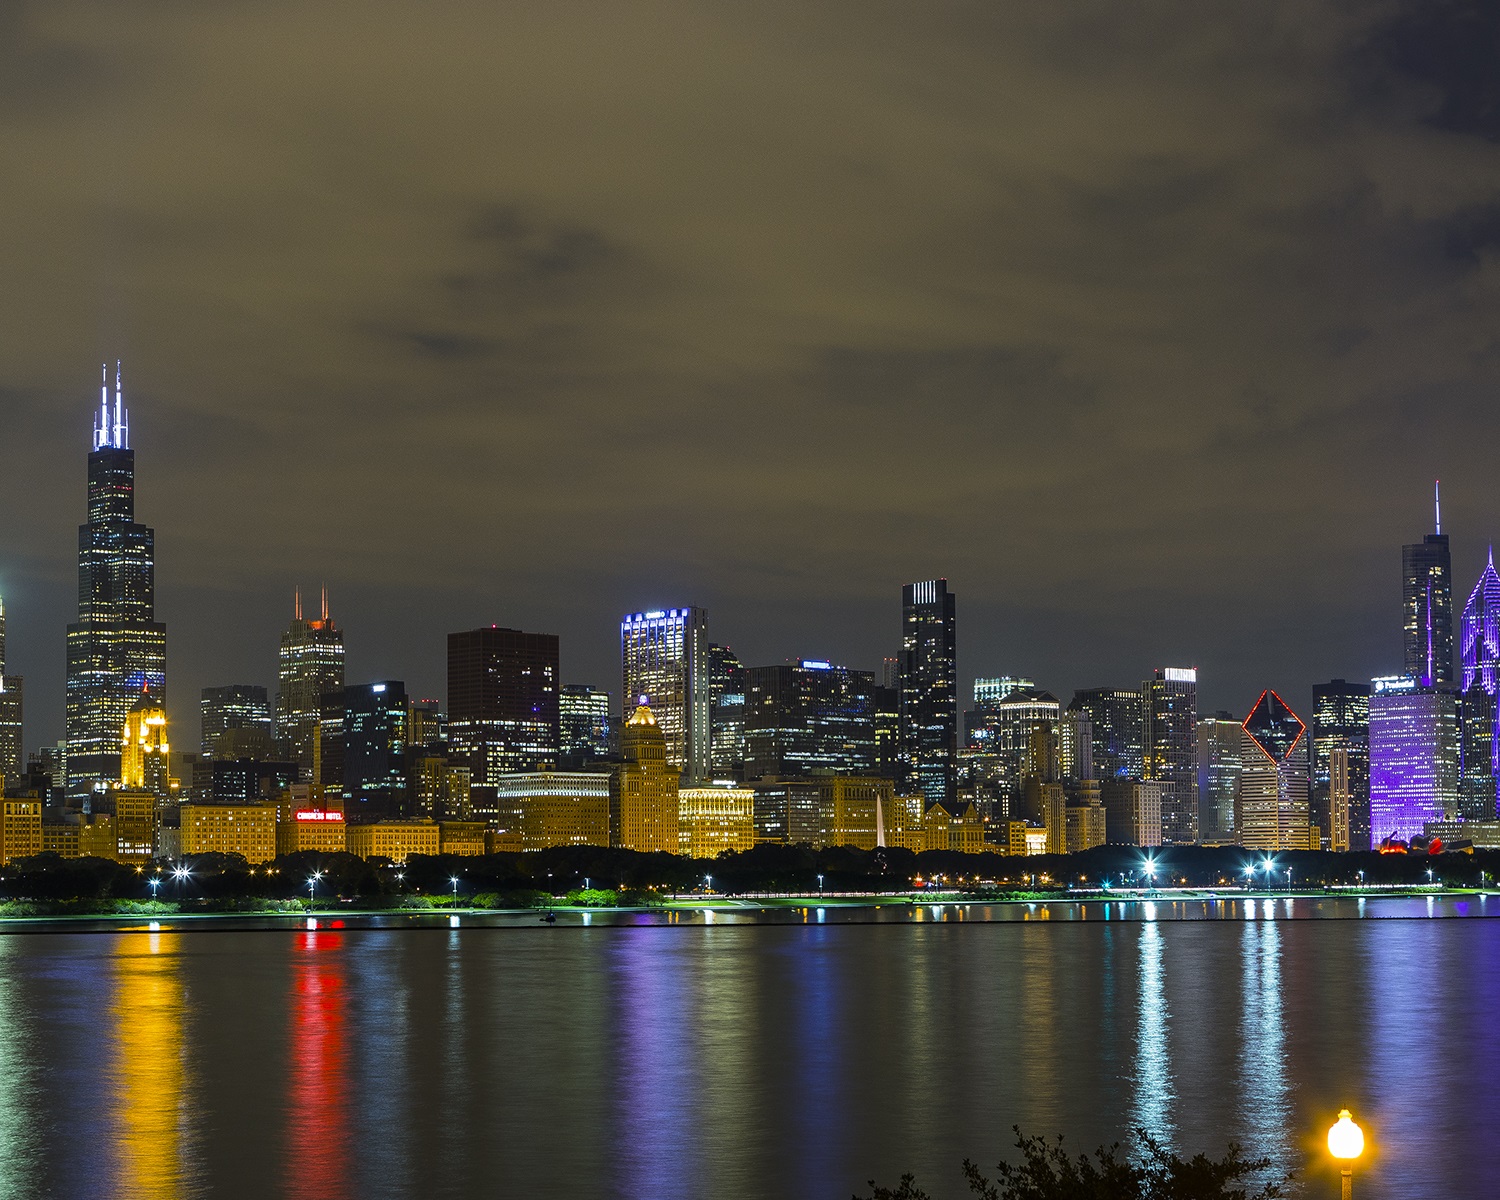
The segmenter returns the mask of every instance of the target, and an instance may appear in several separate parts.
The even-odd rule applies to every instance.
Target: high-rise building
[[[0,778],[9,781],[17,778],[23,773],[23,680],[21,676],[6,674],[5,612],[3,598],[0,598]]]
[[[279,684],[275,715],[276,734],[284,757],[297,763],[305,781],[318,782],[313,773],[324,697],[342,693],[344,686],[344,636],[329,615],[327,591],[323,588],[319,619],[304,619],[300,591],[294,595],[294,618],[280,639]]]
[[[152,793],[161,805],[172,799],[176,782],[170,774],[170,748],[167,732],[167,713],[149,692],[143,694],[127,715],[121,738],[121,773],[118,786],[128,791]]]
[[[747,787],[719,784],[681,789],[679,793],[679,853],[696,858],[713,858],[724,852],[749,851],[755,844],[754,791]]]
[[[453,756],[469,764],[475,784],[493,785],[499,776],[510,773],[552,770],[558,766],[560,730],[559,640],[557,635],[532,633],[493,626],[448,635],[448,737]]]
[[[1437,511],[1435,532],[1424,536],[1422,542],[1403,546],[1403,618],[1405,673],[1420,685],[1440,687],[1454,683],[1454,640],[1450,552],[1448,535],[1441,533],[1440,507]]]
[[[1306,726],[1273,690],[1264,691],[1242,725],[1241,764],[1235,823],[1238,843],[1246,848],[1267,851],[1316,848],[1316,832],[1309,824]]]
[[[899,692],[897,688],[878,685],[873,690],[873,719],[875,743],[875,772],[885,778],[896,779],[900,766],[900,721]]]
[[[1106,838],[1109,843],[1153,847],[1161,844],[1161,784],[1115,775],[1100,780],[1102,806],[1105,810]]]
[[[389,680],[345,687],[343,694],[342,741],[342,781],[346,817],[353,824],[412,815],[407,810],[409,701],[402,681]]]
[[[1240,774],[1242,723],[1225,710],[1200,718],[1197,728],[1198,760],[1198,794],[1200,839],[1207,844],[1232,844],[1235,838],[1234,812]]]
[[[154,619],[154,530],[134,521],[134,460],[117,364],[112,408],[106,371],[88,462],[88,520],[79,530],[79,619],[67,629],[66,715],[68,799],[71,806],[88,808],[92,795],[116,784],[120,776],[120,737],[127,713],[144,692],[149,691],[158,703],[165,704],[165,626]]]
[[[641,704],[621,729],[621,763],[612,774],[609,787],[609,844],[638,852],[680,852],[679,821],[679,771],[667,761],[666,740],[649,706]]]
[[[623,713],[631,713],[645,697],[665,738],[667,762],[691,781],[703,781],[711,776],[712,750],[712,694],[706,610],[692,606],[628,614],[622,618]]]
[[[1143,682],[1144,748],[1143,777],[1162,784],[1162,840],[1165,845],[1189,845],[1199,842],[1198,822],[1196,672],[1193,668],[1157,668],[1152,679]]]
[[[875,766],[874,674],[838,666],[822,660],[803,660],[799,663],[743,668],[745,779],[824,773],[870,775]]]
[[[275,733],[266,688],[258,685],[232,684],[202,689],[200,701],[201,730],[200,753],[205,758],[218,757],[217,742],[222,735],[230,731],[249,731],[249,736],[240,738],[233,750],[264,740],[268,758]],[[238,752],[231,752],[227,757],[252,757]]]
[[[994,677],[976,678],[973,687],[973,697],[976,710],[983,710],[996,704],[1014,691],[1025,689],[1032,689],[1036,686],[1033,680],[1021,677],[1000,676]]]
[[[1101,779],[1116,778],[1142,778],[1144,766],[1144,724],[1143,699],[1141,693],[1112,688],[1095,688],[1076,691],[1068,709],[1088,713],[1092,728],[1092,756],[1095,776]]]
[[[1320,829],[1320,837],[1331,837],[1330,799],[1331,791],[1330,756],[1336,748],[1347,752],[1349,800],[1349,842],[1352,849],[1370,849],[1369,768],[1369,720],[1370,684],[1336,679],[1313,687],[1313,707],[1309,732],[1310,792],[1310,821]]]
[[[1057,780],[1061,774],[1059,728],[1061,708],[1059,700],[1050,693],[1031,686],[1014,688],[1001,699],[988,701],[976,711],[979,724],[971,728],[970,745],[996,756],[1000,789],[1014,800],[1025,778],[1029,775],[1051,781]],[[1033,736],[1039,729],[1046,731],[1047,741],[1039,744]],[[1037,754],[1038,745],[1045,745],[1045,752]]]
[[[1458,697],[1446,688],[1425,687],[1405,675],[1372,680],[1369,715],[1371,837],[1377,843],[1390,836],[1403,841],[1424,834],[1424,824],[1457,818],[1459,769]]]
[[[615,726],[611,694],[606,690],[583,684],[562,685],[559,695],[559,761],[563,770],[580,770],[588,763],[609,760],[615,752]]]
[[[1033,680],[1015,677],[976,678],[973,689],[974,707],[964,713],[964,743],[969,749],[981,752],[994,751],[997,731],[996,717],[1002,701],[1016,692],[1030,693],[1036,690]]]
[[[1459,813],[1463,819],[1493,821],[1497,816],[1497,779],[1500,775],[1500,726],[1497,722],[1497,691],[1500,687],[1500,575],[1495,570],[1492,553],[1465,606],[1460,622],[1461,696]]]
[[[708,648],[711,707],[711,770],[715,779],[730,780],[742,778],[745,755],[745,689],[742,663],[729,647],[710,643]]]
[[[1350,835],[1351,791],[1350,786],[1349,751],[1346,746],[1335,746],[1328,752],[1328,762],[1330,782],[1328,804],[1328,849],[1336,853],[1351,850]]]
[[[901,729],[901,771],[897,790],[921,792],[931,802],[955,800],[958,730],[955,595],[949,591],[946,579],[936,579],[903,585],[903,631],[899,678]]]

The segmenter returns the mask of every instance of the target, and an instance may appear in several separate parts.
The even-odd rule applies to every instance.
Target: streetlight
[[[316,883],[322,879],[323,872],[318,871],[310,875],[307,881],[309,889],[309,907],[313,907],[313,900]]]
[[[824,876],[822,874],[818,874],[817,878],[818,880],[820,896],[823,891]]]
[[[705,893],[712,891],[711,875],[705,875]]]
[[[457,889],[459,881],[457,876],[451,876],[450,882],[452,889],[452,903],[451,907],[456,907]]]
[[[159,877],[154,877],[147,882],[152,891],[152,899],[156,900],[161,881]]]
[[[1341,1162],[1343,1200],[1352,1200],[1352,1167],[1354,1160],[1360,1156],[1364,1148],[1364,1136],[1362,1130],[1352,1119],[1349,1109],[1341,1109],[1336,1123],[1328,1130],[1327,1143],[1331,1155]]]
[[[182,894],[182,884],[191,877],[191,873],[190,869],[184,866],[179,866],[173,869],[173,877],[179,884],[178,892],[180,898]]]

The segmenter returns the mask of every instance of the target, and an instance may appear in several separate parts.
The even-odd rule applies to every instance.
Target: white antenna
[[[114,447],[121,449],[128,448],[128,415],[123,408],[121,374],[121,362],[117,360],[115,392]]]
[[[1435,516],[1436,524],[1435,533],[1441,535],[1440,484],[1440,480],[1435,480],[1435,487],[1434,491],[1435,499]]]

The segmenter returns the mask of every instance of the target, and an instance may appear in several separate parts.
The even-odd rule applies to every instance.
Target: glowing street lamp
[[[313,901],[316,883],[320,881],[324,872],[318,871],[310,875],[307,881],[307,885],[309,889],[309,907],[313,907]]]
[[[154,877],[147,882],[152,891],[152,897],[154,901],[157,897],[161,882],[160,877]]]
[[[1327,1143],[1331,1155],[1341,1163],[1343,1200],[1352,1200],[1352,1163],[1363,1153],[1365,1141],[1363,1131],[1352,1119],[1349,1109],[1341,1109],[1336,1123],[1328,1130]]]
[[[457,891],[459,881],[457,876],[451,876],[450,881],[452,889],[452,903],[451,907],[456,907]]]
[[[819,886],[820,896],[823,892],[824,880],[824,875],[819,873],[817,877]]]

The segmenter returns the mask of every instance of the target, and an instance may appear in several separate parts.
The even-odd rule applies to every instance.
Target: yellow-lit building
[[[877,846],[879,834],[878,823],[895,808],[894,784],[889,780],[877,777],[829,776],[818,779],[821,834],[819,842],[821,846],[853,846],[870,851]]]
[[[888,809],[883,806],[882,814],[885,825],[885,842],[888,847],[903,848],[919,854],[927,848],[923,817],[927,802],[923,795],[894,796]]]
[[[404,863],[410,855],[437,855],[440,850],[440,834],[437,822],[426,819],[392,820],[348,826],[346,830],[346,845],[348,852],[363,858],[382,858],[396,864]]]
[[[1106,843],[1106,815],[1102,804],[1091,804],[1068,806],[1066,810],[1066,852],[1077,853]]]
[[[485,836],[486,828],[483,822],[467,821],[440,821],[439,826],[439,840],[440,852],[445,855],[466,856],[483,856],[486,852]]]
[[[472,777],[470,768],[451,762],[444,754],[422,753],[411,758],[409,766],[414,811],[421,816],[467,820],[472,813]]]
[[[490,850],[521,849],[529,851],[564,845],[609,845],[610,775],[605,772],[567,771],[504,773],[494,777],[495,803],[499,810],[516,813],[513,827],[491,831]]]
[[[485,836],[485,849],[487,854],[508,853],[519,853],[523,848],[522,835],[519,830],[509,831],[487,830]]]
[[[43,848],[41,812],[42,802],[37,798],[6,798],[0,801],[0,866],[41,853]]]
[[[977,854],[989,849],[984,840],[984,825],[977,808],[972,802],[949,802],[937,801],[928,806],[924,815],[925,849],[953,851],[968,854]]]
[[[609,796],[609,845],[637,851],[678,853],[680,849],[679,820],[679,771],[668,763],[665,736],[648,704],[640,704],[621,730],[622,762],[611,776]]]
[[[170,747],[167,737],[167,719],[165,709],[146,692],[129,712],[122,730],[121,761],[121,787],[127,791],[151,793],[164,802],[177,790],[178,781],[172,778],[170,770]]]
[[[43,853],[55,853],[64,858],[80,858],[80,824],[75,821],[66,821],[52,822],[42,823],[41,833]]]
[[[276,857],[277,845],[276,807],[271,804],[185,804],[181,806],[181,851],[184,856],[211,853],[242,855],[251,865],[267,862]]]
[[[305,852],[338,853],[346,850],[346,830],[345,815],[342,809],[290,805],[285,803],[279,807],[276,828],[276,849],[278,854],[283,855]]]
[[[156,857],[160,817],[158,795],[148,791],[122,789],[111,793],[115,810],[114,829],[116,837],[115,859],[123,863],[145,863]]]
[[[92,857],[118,861],[119,844],[115,816],[99,814],[83,820],[78,826],[78,857]]]
[[[1026,821],[1018,819],[1001,819],[991,827],[991,840],[992,848],[1003,854],[1022,856],[1028,854],[1028,826]],[[1043,831],[1043,845],[1045,845],[1045,831]]]
[[[712,858],[725,851],[751,850],[755,841],[753,788],[726,786],[709,786],[679,789],[679,853],[697,858]]]

